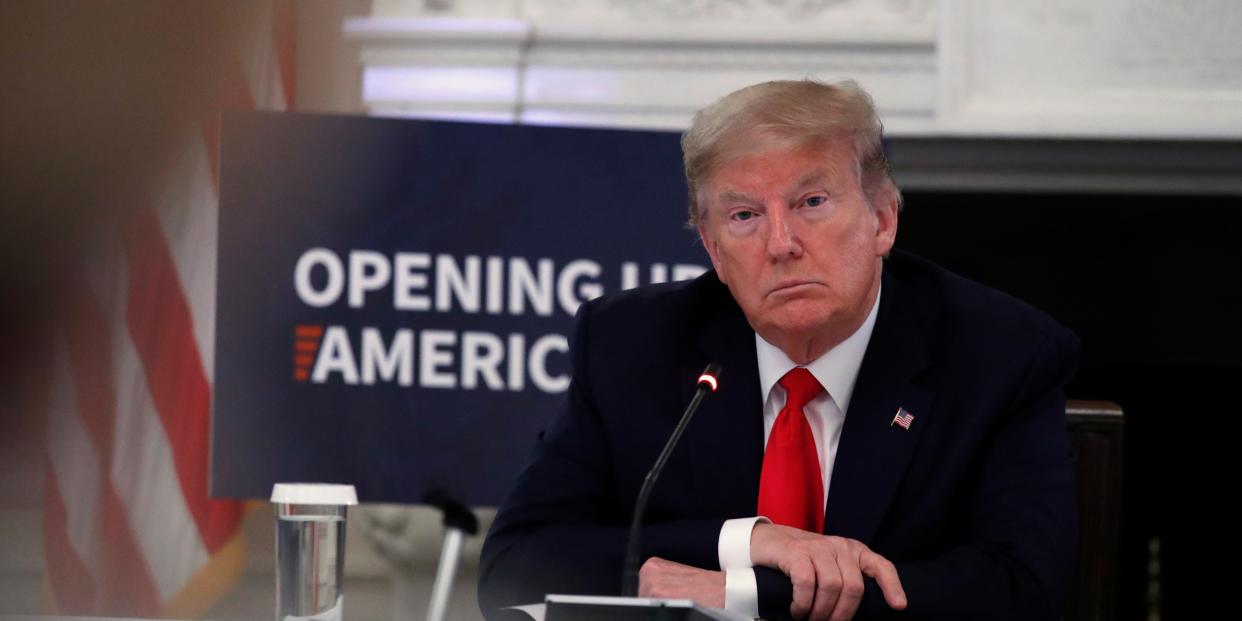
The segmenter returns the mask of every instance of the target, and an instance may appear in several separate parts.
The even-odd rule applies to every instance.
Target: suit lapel
[[[928,338],[931,320],[924,305],[886,269],[877,323],[865,354],[846,417],[835,461],[826,510],[825,531],[830,534],[853,538],[870,545],[899,486],[923,429],[932,413],[932,393],[918,385],[917,379],[929,361]],[[908,430],[891,423],[901,407],[915,417]]]
[[[682,407],[689,403],[695,388],[695,380],[709,361],[722,365],[719,389],[705,399],[687,431],[687,439],[693,464],[693,479],[699,502],[705,514],[738,517],[753,515],[757,505],[759,475],[762,463],[763,441],[762,403],[754,342],[754,333],[724,286],[715,281],[710,295],[705,295],[699,316],[704,318],[696,341],[698,351],[684,359],[682,366]]]

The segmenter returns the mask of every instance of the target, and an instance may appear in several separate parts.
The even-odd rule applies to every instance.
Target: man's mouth
[[[780,284],[772,289],[768,295],[779,295],[796,293],[806,288],[813,287],[816,283],[808,280],[791,280]]]

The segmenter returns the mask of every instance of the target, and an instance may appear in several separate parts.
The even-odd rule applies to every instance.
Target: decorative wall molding
[[[727,21],[738,20],[767,24],[774,20],[800,21],[810,18],[854,18],[919,19],[934,8],[936,0],[374,0],[374,15],[417,17],[432,16],[462,18],[498,17],[531,19],[537,21],[603,21],[623,19],[641,22],[664,22],[690,19]]]
[[[346,21],[346,34],[358,43],[364,68],[363,101],[372,114],[578,125],[681,129],[698,108],[727,92],[750,82],[780,78],[859,79],[875,96],[891,129],[918,134],[930,130],[935,101],[936,15],[930,0],[695,0],[635,0],[420,1],[376,0],[371,16]]]
[[[973,192],[1065,192],[1080,193],[1242,196],[1242,142],[1235,141],[1002,138],[974,137],[901,137],[889,139],[886,147],[898,184],[906,190]]]
[[[919,154],[938,139],[961,150],[971,139],[1021,145],[1049,139],[1064,150],[1107,141],[1154,143],[1143,152],[1184,151],[1202,142],[1217,144],[1190,158],[1216,179],[1207,186],[1233,193],[1242,171],[1231,167],[1242,139],[1242,36],[1242,3],[1231,0],[1099,0],[1085,4],[1076,0],[374,0],[371,16],[346,21],[345,34],[357,43],[364,68],[363,101],[371,114],[530,123],[683,130],[694,111],[739,86],[771,79],[857,79],[874,97],[890,137],[920,145]],[[1098,166],[1063,170],[1068,187],[1150,187],[1151,171],[1100,161]],[[961,180],[932,163],[910,179],[927,187],[956,187]],[[1193,170],[1162,186],[1172,191],[1197,178]],[[1038,182],[1033,176],[996,173],[1005,183]],[[1101,158],[1118,154],[1115,148],[1088,149]],[[1084,169],[1100,175],[1083,179]]]

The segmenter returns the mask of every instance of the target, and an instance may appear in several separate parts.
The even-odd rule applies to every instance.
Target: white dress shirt
[[[879,299],[878,295],[865,321],[854,333],[835,347],[805,366],[826,391],[805,405],[804,410],[814,438],[819,458],[825,500],[830,489],[833,467],[842,429],[859,370],[876,321]],[[753,525],[768,518],[758,516],[727,520],[720,531],[718,546],[720,566],[726,576],[725,609],[754,617],[758,616],[757,586],[750,555],[750,536]],[[786,390],[778,384],[780,378],[797,366],[782,350],[767,342],[756,333],[755,338],[761,394],[765,395],[764,408],[764,443],[765,447],[778,414],[786,403]]]

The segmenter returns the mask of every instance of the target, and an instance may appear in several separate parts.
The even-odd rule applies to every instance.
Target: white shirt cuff
[[[725,570],[725,609],[731,612],[737,613],[753,619],[758,618],[758,602],[756,577],[753,568]]]
[[[726,520],[721,528],[718,541],[718,553],[720,569],[727,571],[733,569],[747,569],[753,567],[750,554],[750,542],[752,529],[756,523],[771,523],[766,517],[757,517],[741,518]]]

